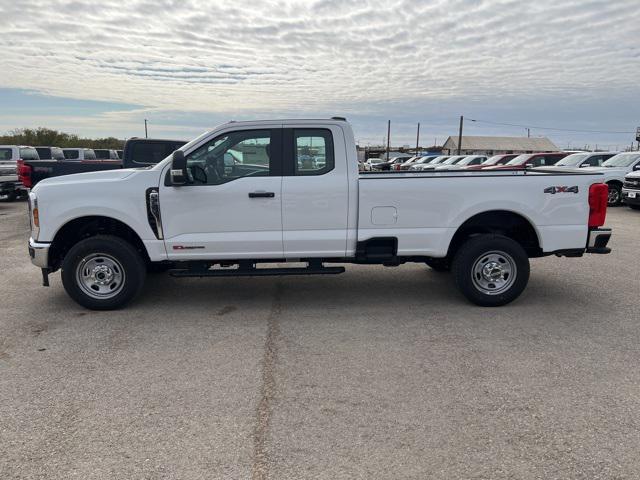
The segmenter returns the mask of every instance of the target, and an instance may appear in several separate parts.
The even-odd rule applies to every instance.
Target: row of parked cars
[[[603,173],[605,182],[609,187],[608,206],[617,206],[623,202],[634,208],[640,208],[640,152],[627,152],[545,152],[525,154],[502,154],[489,157],[484,155],[420,155],[409,157],[398,157],[388,160],[376,158],[370,158],[360,166],[361,171],[394,171],[416,172],[454,170],[476,171],[542,169],[567,169],[582,168]]]
[[[0,145],[0,195],[12,200],[27,194],[28,190],[43,179],[70,174],[112,169],[148,166],[159,162],[187,141],[138,138],[128,139],[123,150],[79,148],[62,148],[54,146],[40,146]]]

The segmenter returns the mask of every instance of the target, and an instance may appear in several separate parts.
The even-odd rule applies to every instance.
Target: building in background
[[[547,152],[558,151],[558,148],[552,141],[545,137],[501,137],[479,136],[466,136],[462,135],[462,143],[461,154],[481,154],[492,155],[497,154]],[[457,154],[458,148],[458,136],[449,136],[443,146],[443,154]]]

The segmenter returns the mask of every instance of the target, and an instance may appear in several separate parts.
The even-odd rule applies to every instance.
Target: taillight
[[[31,180],[32,167],[29,165],[25,165],[23,160],[21,159],[17,161],[17,171],[19,179],[23,186],[27,188],[32,188],[32,178]]]
[[[591,184],[589,191],[589,207],[590,207],[588,223],[588,227],[598,227],[604,225],[606,217],[607,204],[608,198],[608,186],[605,184],[599,183],[601,184]]]

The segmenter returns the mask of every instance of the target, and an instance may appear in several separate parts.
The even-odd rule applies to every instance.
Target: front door
[[[160,187],[160,205],[165,242],[168,258],[173,260],[210,259],[283,258],[281,197],[282,179],[280,170],[282,152],[281,129],[244,129],[227,131],[212,138],[186,155],[189,183],[182,186],[166,186],[163,178]]]

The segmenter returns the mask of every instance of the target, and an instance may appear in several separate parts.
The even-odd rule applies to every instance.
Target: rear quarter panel
[[[445,256],[452,238],[456,231],[465,221],[480,213],[499,210],[517,213],[529,221],[537,233],[539,242],[544,252],[584,247],[587,239],[588,203],[588,192],[590,184],[603,182],[601,176],[593,175],[500,173],[486,174],[481,171],[454,174],[446,173],[382,176],[361,176],[359,182],[358,240],[362,241],[374,237],[398,237],[398,255],[425,255],[437,257]],[[545,188],[553,186],[578,186],[578,193],[544,193]],[[396,217],[386,216],[388,224],[380,224],[380,216],[375,212],[388,212],[389,207],[395,208]]]

